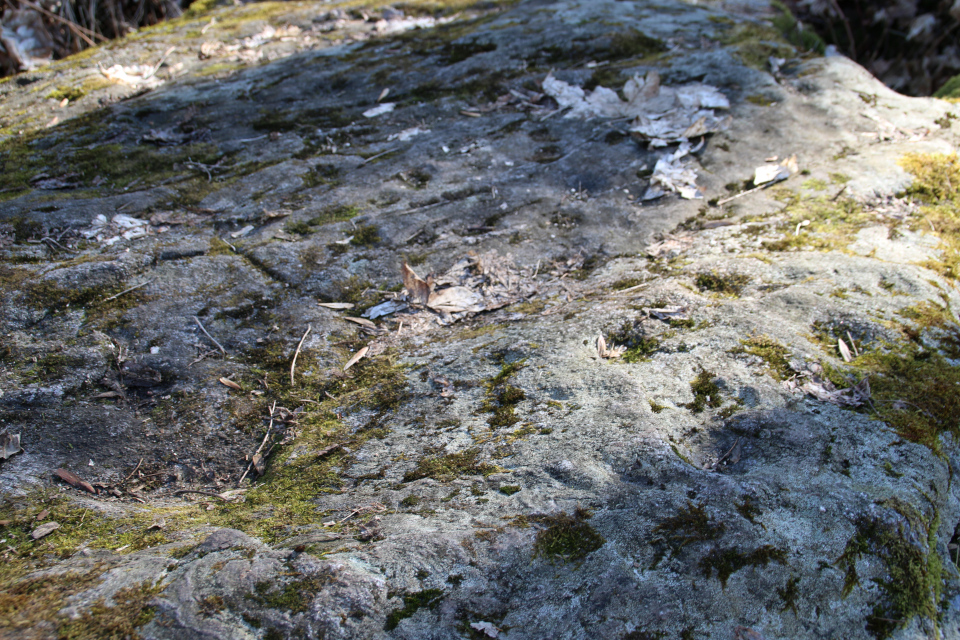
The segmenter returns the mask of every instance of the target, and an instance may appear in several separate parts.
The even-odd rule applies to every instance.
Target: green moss
[[[644,281],[638,278],[624,278],[617,281],[610,285],[610,289],[614,291],[618,291],[626,289],[642,284]]]
[[[946,81],[932,96],[936,98],[955,100],[960,99],[960,75],[957,75]]]
[[[784,41],[783,35],[777,28],[754,22],[742,22],[727,30],[720,38],[721,43],[734,49],[737,55],[747,66],[766,71],[770,56],[786,58],[791,58],[795,56],[794,47]]]
[[[411,494],[402,499],[399,504],[402,506],[410,508],[415,507],[420,504],[421,500],[422,500],[420,496],[413,494]]]
[[[381,240],[378,229],[375,225],[365,224],[360,224],[353,230],[350,244],[355,246],[368,247],[376,246]]]
[[[85,92],[79,87],[60,86],[48,93],[46,97],[49,99],[53,99],[59,101],[66,99],[72,102],[78,100],[84,96]]]
[[[289,233],[300,235],[308,235],[314,232],[314,228],[306,221],[294,221],[286,225],[285,230]]]
[[[800,578],[796,576],[792,576],[783,588],[777,589],[777,593],[784,603],[780,610],[781,613],[791,610],[795,615],[799,615],[796,604],[796,602],[800,595],[799,586]]]
[[[441,456],[433,456],[422,458],[414,469],[404,475],[403,482],[409,482],[428,477],[443,482],[448,482],[466,475],[482,475],[486,476],[499,471],[500,467],[489,463],[477,461],[480,453],[479,449],[470,449],[458,453],[454,453]]]
[[[690,544],[712,540],[718,538],[726,529],[725,525],[717,522],[710,518],[706,511],[704,504],[695,504],[688,502],[686,507],[682,509],[675,515],[664,519],[654,527],[653,533],[657,535],[659,541],[665,543],[672,551],[672,555],[676,555],[686,546]]]
[[[547,527],[538,531],[534,544],[534,557],[546,557],[552,560],[573,561],[581,561],[588,555],[602,547],[606,540],[586,521],[591,515],[590,511],[578,506],[572,515],[565,512],[549,516],[541,516],[534,519]]]
[[[849,198],[830,198],[826,196],[804,197],[785,191],[781,193],[785,205],[781,212],[785,218],[779,228],[784,235],[780,240],[762,242],[763,249],[778,252],[805,249],[827,250],[844,249],[853,241],[857,231],[867,225],[876,223],[876,216],[861,203]]]
[[[508,496],[510,496],[518,492],[523,488],[517,485],[504,485],[499,488],[500,492]]]
[[[662,405],[651,399],[648,400],[651,409],[654,413],[658,414],[662,412],[663,410],[667,408],[665,405]]]
[[[163,586],[144,583],[142,585],[121,590],[111,596],[112,606],[108,606],[102,599],[93,605],[90,610],[82,613],[79,618],[62,623],[57,631],[57,638],[64,640],[91,640],[127,638],[137,640],[141,638],[137,629],[148,623],[153,618],[155,609],[150,603],[161,590]]]
[[[607,342],[608,346],[624,346],[626,350],[621,357],[622,361],[628,363],[637,363],[647,361],[649,357],[658,351],[661,345],[660,338],[647,334],[642,320],[631,321],[627,320],[619,328],[608,335]]]
[[[787,41],[800,49],[821,55],[825,53],[826,45],[822,38],[812,29],[803,25],[795,18],[790,10],[782,2],[774,1],[771,5],[780,13],[771,20],[774,26]]]
[[[388,631],[395,629],[401,621],[412,616],[419,610],[425,607],[433,608],[438,605],[445,594],[441,589],[427,589],[422,591],[403,596],[403,608],[392,611],[387,617],[384,629]]]
[[[930,261],[925,265],[954,280],[960,279],[960,162],[956,154],[907,154],[900,160],[900,165],[915,177],[905,194],[925,204],[920,215],[913,220],[913,227],[926,233],[933,227],[940,239],[941,258]]]
[[[771,545],[765,545],[747,553],[743,552],[740,548],[714,548],[700,561],[699,565],[704,576],[710,578],[715,571],[724,589],[730,576],[734,573],[746,567],[766,567],[769,562],[773,561],[785,564],[787,553]]]
[[[803,182],[801,186],[805,189],[817,191],[823,191],[827,189],[829,185],[825,180],[813,178],[809,178]]]
[[[666,51],[668,47],[663,41],[649,36],[635,29],[629,29],[613,33],[611,37],[608,59],[621,59],[644,58],[655,56]]]
[[[693,401],[684,405],[694,413],[700,413],[704,411],[706,407],[715,408],[719,408],[723,403],[719,386],[715,382],[716,375],[702,368],[701,369],[696,379],[690,383],[694,397]]]
[[[329,582],[329,577],[318,575],[308,575],[279,586],[275,581],[269,581],[259,582],[254,585],[254,593],[247,597],[264,606],[273,609],[289,611],[294,614],[307,611],[312,600]]]
[[[746,101],[758,106],[766,107],[775,104],[774,100],[764,95],[760,94],[751,94],[745,98]]]
[[[746,495],[740,503],[736,505],[736,509],[739,514],[753,524],[757,524],[756,519],[755,519],[761,512],[759,508],[755,503],[752,496]]]
[[[709,291],[723,295],[733,297],[738,297],[744,288],[751,280],[748,276],[740,274],[721,274],[715,271],[707,273],[698,273],[695,279],[695,284],[700,291]]]
[[[915,514],[901,514],[905,517],[896,524],[880,518],[861,517],[856,523],[857,530],[848,542],[843,553],[834,564],[845,573],[843,596],[847,597],[860,582],[855,563],[866,554],[877,556],[885,568],[886,576],[873,579],[883,595],[867,619],[868,628],[879,639],[890,637],[896,629],[904,627],[915,617],[923,617],[933,621],[937,620],[943,584],[942,564],[936,550],[936,530],[940,521],[936,517],[927,525]],[[910,530],[927,536],[926,545],[910,543]],[[927,532],[921,533],[924,526]]]
[[[768,365],[771,375],[777,380],[784,380],[792,376],[793,372],[789,365],[789,352],[787,348],[766,335],[750,336],[752,337],[740,341],[740,346],[733,349],[730,353],[745,353],[759,357]]]

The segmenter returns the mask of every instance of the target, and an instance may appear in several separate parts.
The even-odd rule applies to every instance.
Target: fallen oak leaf
[[[96,494],[96,491],[93,486],[83,480],[73,473],[59,467],[54,473],[55,476],[60,479],[69,484],[75,488],[84,490],[92,494]]]

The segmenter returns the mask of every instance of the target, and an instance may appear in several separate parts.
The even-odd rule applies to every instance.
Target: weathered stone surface
[[[36,619],[50,638],[65,620],[107,620],[106,608],[146,584],[153,618],[135,619],[143,638],[477,638],[492,624],[504,638],[733,638],[739,625],[770,638],[960,637],[960,578],[954,558],[960,503],[951,479],[958,464],[954,389],[960,352],[954,226],[899,195],[915,178],[899,161],[908,153],[949,153],[957,147],[950,102],[900,97],[844,58],[804,56],[778,38],[768,3],[563,1],[475,5],[439,27],[389,36],[399,22],[383,7],[352,13],[337,3],[269,5],[216,9],[35,74],[39,84],[77,82],[93,60],[129,63],[183,36],[157,90],[99,107],[83,97],[63,124],[2,142],[19,167],[56,177],[82,168],[75,190],[37,190],[27,175],[8,173],[2,188],[0,418],[25,449],[0,464],[11,519],[9,590],[86,575]],[[729,125],[691,158],[706,199],[639,202],[660,154],[630,139],[625,121],[567,119],[534,93],[548,72],[569,83],[615,86],[655,69],[667,86],[697,81],[718,87],[731,101]],[[421,276],[444,273],[469,253],[483,286],[523,282],[534,291],[521,301],[463,319],[409,307],[365,327],[343,320],[399,294],[405,261]],[[301,35],[273,39],[263,64],[197,58],[203,40],[237,44],[267,25],[300,25]],[[873,396],[855,410],[824,402],[783,383],[853,386],[865,375]],[[794,155],[803,174],[728,202],[769,158]],[[43,105],[43,92],[6,83],[7,128],[30,127],[13,108]],[[62,466],[95,486],[98,496],[42,493]],[[34,545],[21,538],[42,507],[62,526]],[[599,357],[597,336],[630,349],[619,360]],[[367,119],[385,88],[395,110]],[[256,451],[268,459],[264,476],[250,470],[234,494]],[[357,303],[348,311],[319,307],[317,301]],[[362,346],[369,352],[345,374],[341,369]],[[864,356],[845,364],[838,342]],[[769,55],[790,59],[770,74]]]

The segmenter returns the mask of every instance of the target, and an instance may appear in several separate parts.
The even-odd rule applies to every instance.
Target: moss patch
[[[415,468],[404,475],[403,481],[408,482],[429,477],[445,483],[466,475],[482,475],[486,476],[499,471],[500,467],[493,464],[478,461],[480,449],[470,449],[458,453],[454,453],[441,456],[432,456],[421,459]]]
[[[309,575],[282,585],[277,585],[274,581],[258,582],[254,587],[254,592],[249,598],[268,608],[290,611],[295,614],[307,611],[312,600],[329,581],[328,577],[320,575]]]
[[[942,566],[936,547],[937,517],[926,528],[926,549],[911,543],[908,528],[923,527],[924,523],[919,517],[913,516],[895,523],[879,519],[863,517],[856,522],[857,530],[848,542],[843,554],[835,563],[845,574],[844,597],[850,594],[860,581],[855,564],[864,555],[875,555],[883,563],[886,573],[884,577],[874,579],[882,594],[882,600],[875,605],[872,613],[867,619],[867,627],[878,639],[889,638],[896,629],[904,627],[912,619],[918,616],[936,621],[943,584]]]
[[[642,320],[627,320],[616,330],[608,334],[607,344],[612,347],[613,345],[627,347],[620,359],[627,363],[637,363],[649,360],[650,356],[659,350],[661,343],[658,337],[648,334]]]
[[[58,630],[57,639],[68,640],[86,640],[124,638],[139,640],[141,637],[137,630],[153,618],[155,609],[150,603],[157,594],[162,590],[162,586],[145,583],[137,587],[133,587],[122,590],[113,595],[111,607],[102,600],[94,604],[89,611],[83,612],[78,619],[63,623]]]
[[[578,506],[572,515],[564,512],[554,515],[534,518],[547,527],[538,532],[534,544],[534,556],[565,561],[581,561],[589,554],[603,546],[605,539],[586,521],[591,515],[590,511]]]
[[[720,389],[715,381],[716,375],[704,369],[701,369],[696,379],[690,383],[694,397],[693,401],[684,405],[694,413],[702,413],[707,407],[714,408],[719,408],[723,403]]]
[[[732,574],[746,567],[765,567],[769,562],[775,561],[785,565],[786,557],[786,552],[771,545],[765,545],[750,552],[744,552],[739,548],[716,548],[712,550],[700,561],[699,565],[704,575],[709,578],[716,572],[723,588],[727,586],[727,581]]]
[[[658,540],[666,544],[672,551],[672,555],[676,555],[685,547],[690,544],[712,540],[721,536],[726,529],[725,524],[716,522],[709,516],[703,503],[697,504],[688,502],[686,507],[682,508],[676,515],[666,518],[654,527],[653,532],[658,536]]]
[[[706,272],[697,274],[695,278],[695,285],[702,292],[708,291],[719,294],[732,297],[736,297],[740,295],[743,289],[750,281],[750,277],[740,274],[722,274],[715,272]]]
[[[384,629],[388,631],[395,629],[403,619],[409,618],[422,608],[427,607],[432,609],[439,604],[445,594],[441,589],[427,589],[422,591],[402,596],[403,607],[393,611],[388,615],[385,624]]]
[[[789,352],[787,348],[766,335],[752,336],[745,340],[741,340],[740,346],[733,349],[730,353],[744,353],[760,357],[769,367],[771,375],[777,380],[784,380],[790,377],[793,373],[788,360]]]

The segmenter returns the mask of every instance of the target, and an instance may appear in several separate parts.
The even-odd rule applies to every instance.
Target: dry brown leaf
[[[376,330],[378,328],[376,324],[369,320],[364,318],[352,317],[343,317],[342,319],[359,325],[363,327]]]
[[[96,492],[93,486],[79,478],[78,476],[61,468],[55,471],[54,475],[75,488],[84,490],[95,495]]]
[[[262,475],[265,471],[265,462],[264,457],[258,453],[253,456],[252,462],[255,470],[258,475]]]
[[[342,371],[346,371],[364,357],[369,350],[369,346],[363,346],[344,366]]]
[[[429,284],[417,275],[412,269],[406,261],[402,267],[402,274],[404,286],[410,296],[412,301],[418,304],[427,305],[430,295],[430,288]]]
[[[235,382],[224,377],[219,378],[220,383],[230,388],[238,391],[242,391],[242,387]]]

